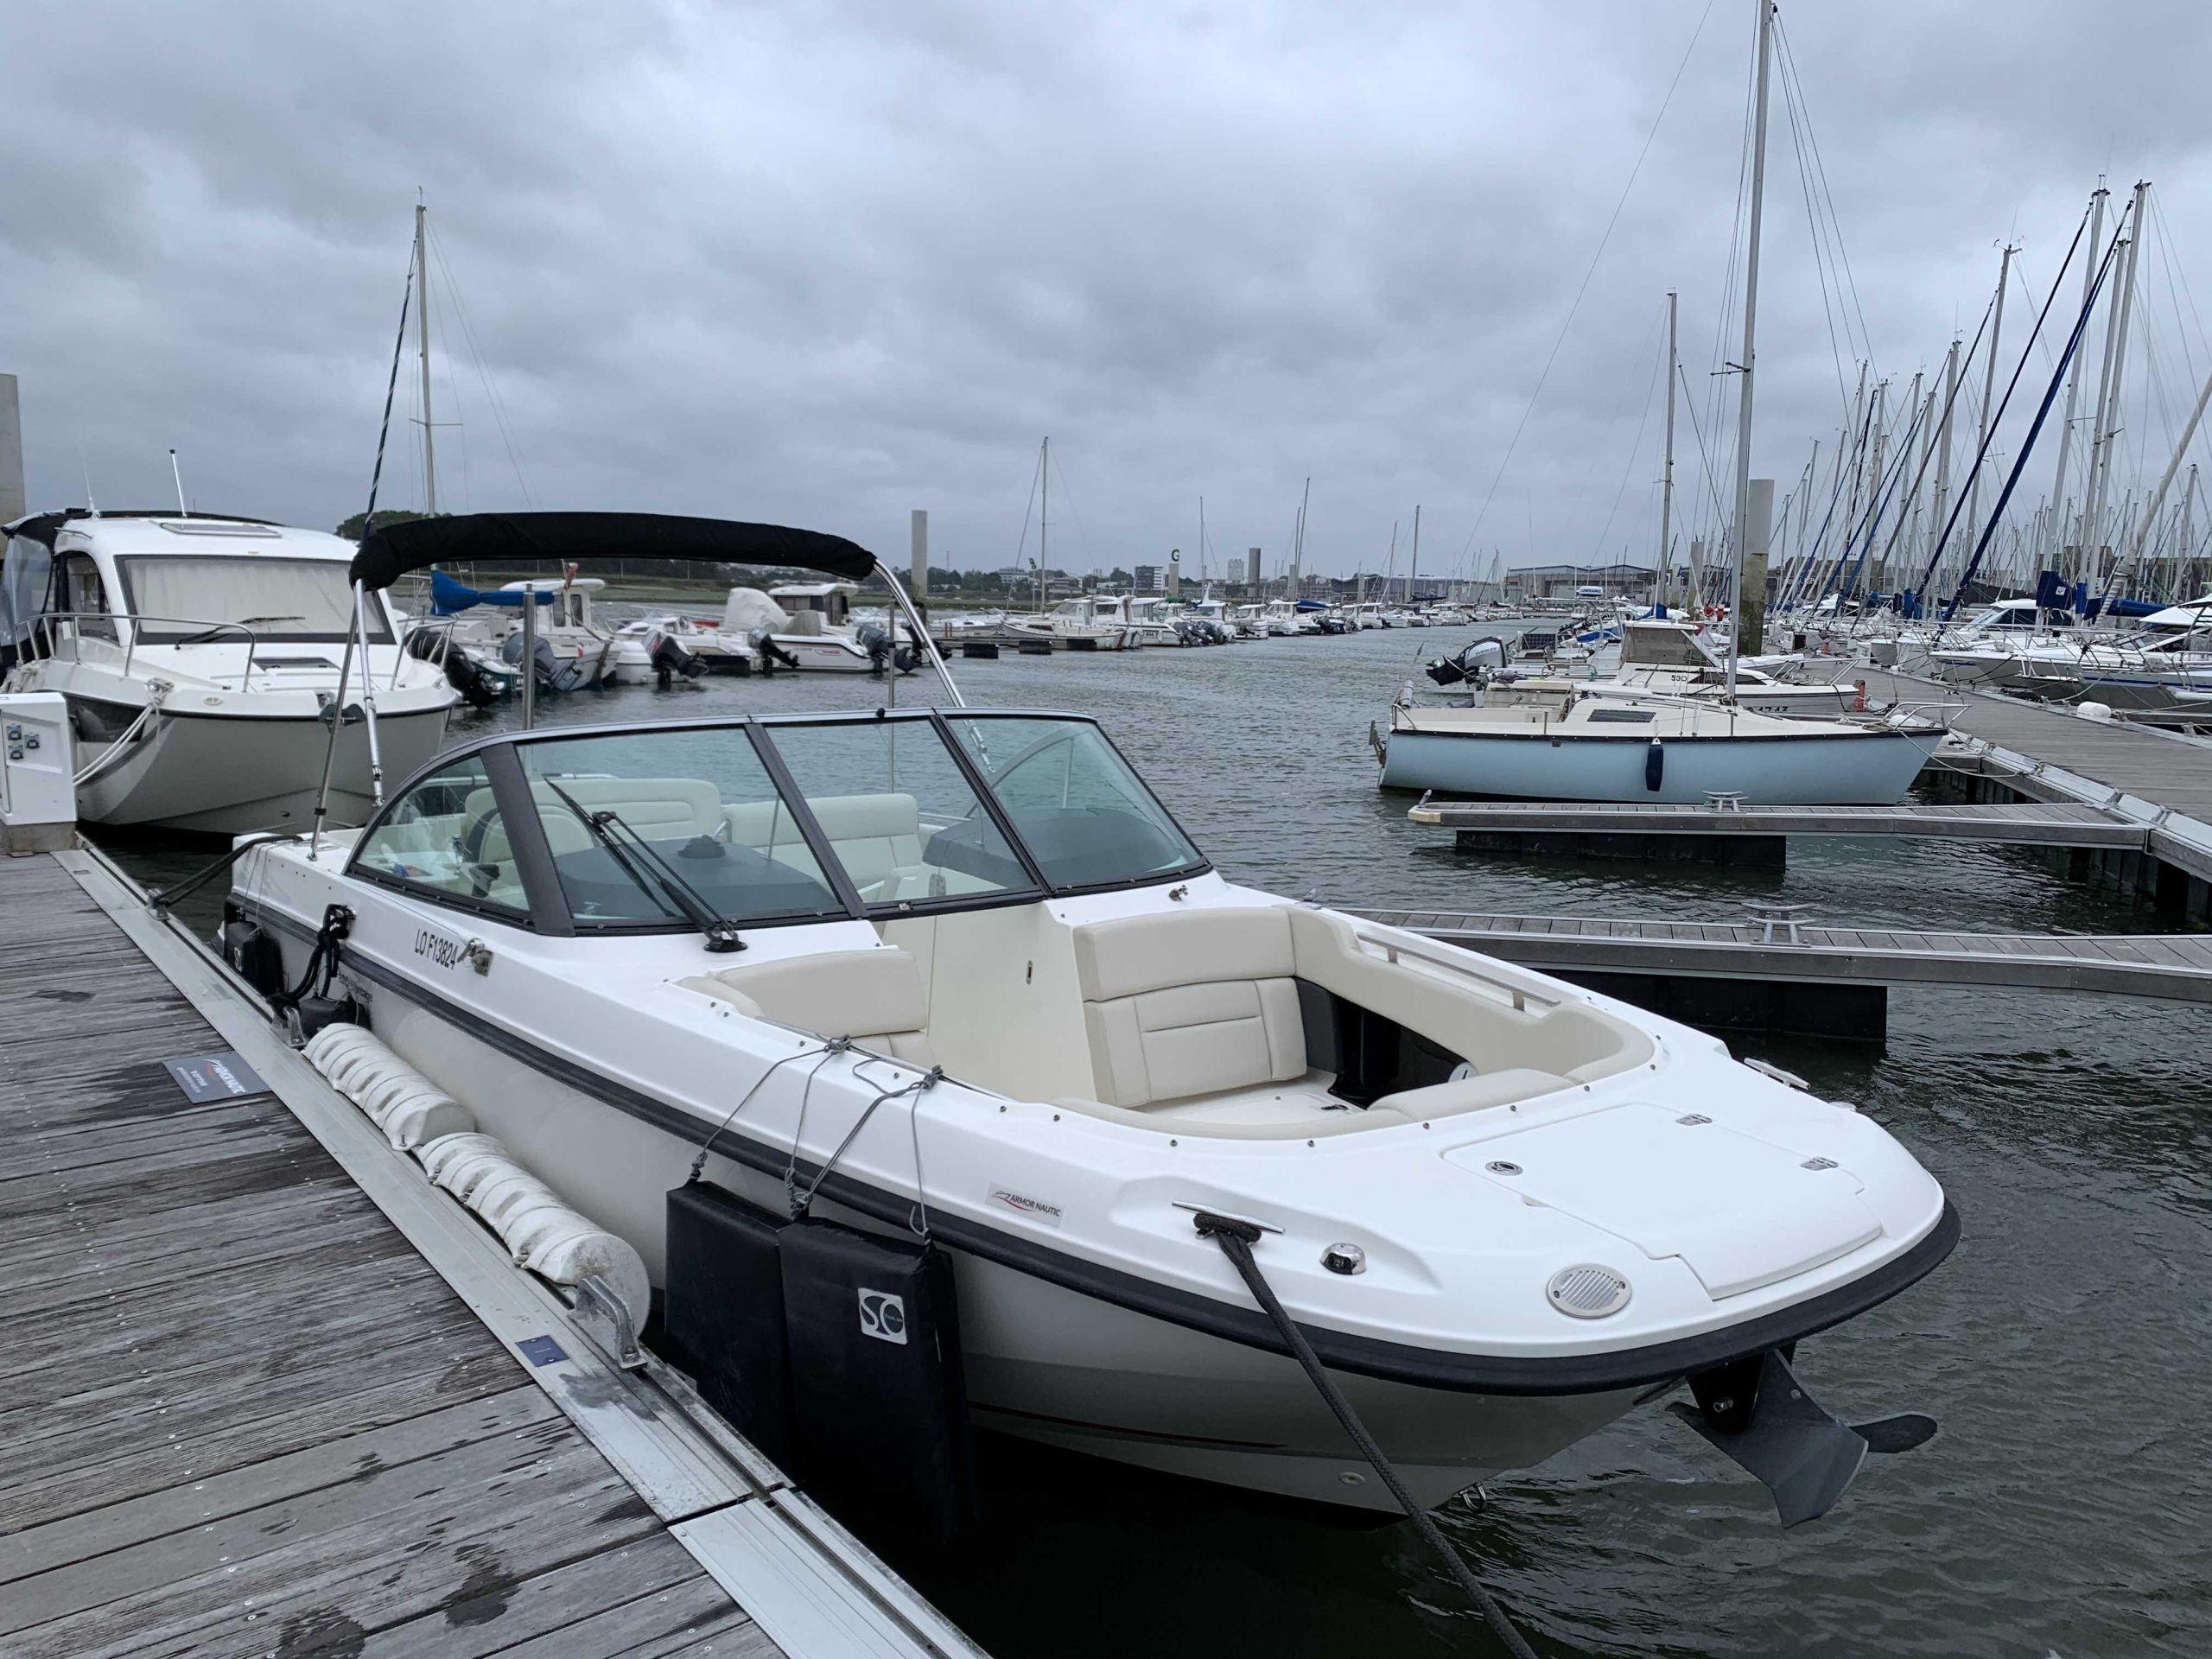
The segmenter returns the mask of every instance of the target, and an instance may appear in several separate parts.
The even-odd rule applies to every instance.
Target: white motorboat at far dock
[[[1808,1429],[1783,1350],[1898,1293],[1948,1254],[1958,1224],[1938,1185],[1880,1124],[1733,1061],[1713,1038],[1532,971],[1224,880],[1090,720],[968,709],[946,677],[950,706],[504,734],[448,753],[418,773],[365,832],[254,848],[234,869],[231,925],[281,943],[283,974],[299,976],[334,905],[349,912],[334,970],[375,1039],[449,1095],[564,1201],[633,1245],[656,1282],[675,1269],[667,1195],[692,1173],[786,1230],[833,1220],[912,1252],[922,1235],[954,1269],[965,1395],[976,1425],[1158,1470],[1358,1509],[1394,1507],[1197,1214],[1211,1211],[1252,1229],[1254,1261],[1422,1504],[1554,1453],[1689,1378],[1719,1446],[1815,1433],[1822,1471],[1783,1502],[1796,1519],[1835,1500],[1868,1444],[1833,1418]],[[683,521],[694,557],[807,562],[855,580],[873,561],[849,541],[783,528]],[[403,524],[370,537],[353,568],[370,588],[425,558],[428,537]],[[617,523],[575,529],[584,547],[622,544]]]

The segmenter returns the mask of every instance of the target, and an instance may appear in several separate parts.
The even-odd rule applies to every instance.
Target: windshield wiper
[[[590,813],[550,779],[543,782],[580,820],[594,840],[642,891],[651,893],[657,891],[703,934],[709,953],[727,953],[746,949],[734,921],[715,910],[690,884],[669,866],[656,850],[611,808]],[[628,846],[613,832],[618,827],[628,839]]]

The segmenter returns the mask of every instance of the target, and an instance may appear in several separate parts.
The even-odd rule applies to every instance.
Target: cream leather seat
[[[855,885],[864,888],[921,868],[921,837],[918,800],[912,794],[887,792],[857,796],[809,798],[807,804]],[[754,802],[727,806],[721,810],[730,839],[785,861],[799,863],[810,869],[814,862],[794,819],[780,802]]]
[[[927,997],[915,959],[903,949],[887,947],[808,954],[678,980],[677,984],[730,1003],[741,1012],[825,1036],[850,1036],[862,1046],[923,1068],[936,1063],[927,1033]]]
[[[1131,1108],[1301,1077],[1307,1067],[1287,913],[1279,908],[1210,908],[1092,924],[1075,929],[1072,937],[1098,1101],[1109,1105]]]

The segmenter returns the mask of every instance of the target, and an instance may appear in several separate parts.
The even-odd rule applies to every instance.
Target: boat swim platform
[[[1878,926],[1827,925],[1802,918],[1798,906],[1776,905],[1742,922],[1550,917],[1421,911],[1358,910],[1351,913],[1562,976],[1694,1025],[1879,1040],[1885,1033],[1887,987],[1906,984],[2118,995],[2212,1004],[2212,935],[1977,934]]]
[[[96,854],[67,852],[0,859],[0,913],[11,949],[0,969],[0,1308],[10,1338],[0,1355],[0,1650],[14,1659],[137,1654],[466,1659],[494,1654],[747,1659],[976,1656],[977,1649],[655,1363],[627,1370],[596,1351],[557,1294],[512,1264],[500,1245],[290,1050],[213,958],[160,917]],[[194,1105],[162,1062],[230,1052],[267,1087]]]

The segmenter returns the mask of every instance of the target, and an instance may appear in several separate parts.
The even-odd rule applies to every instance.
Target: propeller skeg
[[[1780,1350],[1770,1350],[1694,1375],[1688,1380],[1695,1404],[1675,1402],[1669,1409],[1769,1488],[1785,1530],[1824,1515],[1840,1499],[1870,1453],[1893,1454],[1914,1449],[1935,1437],[1938,1425],[1924,1414],[1904,1414],[1855,1426],[1847,1425],[1815,1401]]]

